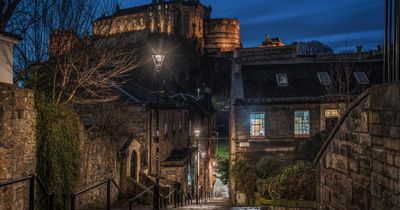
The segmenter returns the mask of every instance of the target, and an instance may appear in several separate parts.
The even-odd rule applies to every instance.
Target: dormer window
[[[276,74],[276,77],[278,86],[285,87],[283,86],[288,86],[289,84],[287,74]]]
[[[318,72],[317,74],[319,81],[321,84],[322,85],[329,85],[331,84],[331,80],[328,73],[326,72]]]
[[[356,79],[359,84],[364,85],[369,84],[370,82],[368,78],[364,72],[354,72],[354,75]]]

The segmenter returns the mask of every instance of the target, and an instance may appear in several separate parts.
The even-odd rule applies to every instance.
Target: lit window
[[[307,135],[307,137],[310,133],[310,112],[308,111],[295,111],[294,114],[294,134],[297,135]]]
[[[328,73],[326,72],[319,72],[317,73],[320,83],[323,85],[329,85],[331,84],[331,80]]]
[[[278,86],[287,86],[289,85],[288,78],[286,74],[276,74],[276,77]]]
[[[369,84],[369,80],[365,73],[363,72],[354,72],[354,75],[356,79],[359,84]]]
[[[158,10],[161,10],[162,9],[160,4],[158,7]]]
[[[330,118],[338,118],[339,116],[339,111],[336,109],[326,109],[325,112],[325,117]]]
[[[152,11],[151,13],[150,11],[149,16],[152,17],[153,15]]]
[[[250,114],[250,135],[253,137],[264,137],[265,135],[265,114],[263,113],[254,113]]]
[[[140,18],[140,25],[144,25],[144,19],[142,18]]]
[[[168,133],[168,111],[165,111],[164,114],[164,135],[166,136]]]

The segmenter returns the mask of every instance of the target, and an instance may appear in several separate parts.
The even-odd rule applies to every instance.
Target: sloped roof
[[[326,87],[320,83],[317,74],[319,72],[326,72],[330,73],[332,69],[338,68],[338,65],[343,65],[343,63],[335,62],[322,62],[318,63],[304,63],[282,64],[260,65],[246,65],[242,66],[243,87],[244,93],[244,99],[268,99],[291,98],[309,98],[322,97],[326,95]],[[365,88],[382,82],[382,61],[362,61],[358,62],[349,62],[348,64],[351,72],[361,71],[364,72],[370,81],[370,85],[363,85]],[[277,85],[276,76],[278,74],[286,74],[290,85],[281,87]],[[359,86],[354,76],[351,74],[350,89],[356,91],[358,86]],[[352,92],[351,95],[357,95],[360,93]]]

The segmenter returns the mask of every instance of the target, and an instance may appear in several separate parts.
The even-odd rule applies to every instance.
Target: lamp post
[[[200,160],[199,149],[200,151],[199,145],[199,141],[200,131],[201,130],[197,129],[193,131],[196,138],[197,155],[197,163],[196,178],[196,182],[195,187],[196,187],[195,191],[196,195],[196,204],[199,204],[199,169]]]
[[[156,113],[156,133],[155,137],[156,153],[156,173],[155,171],[156,179],[156,183],[154,186],[154,196],[153,205],[155,210],[159,210],[160,208],[160,195],[159,174],[159,138],[160,134],[159,117],[159,113],[160,105],[159,101],[160,87],[160,74],[165,56],[166,55],[162,55],[158,54],[156,55],[152,55],[152,58],[154,63],[155,69],[157,76],[157,87],[156,100],[157,104]]]

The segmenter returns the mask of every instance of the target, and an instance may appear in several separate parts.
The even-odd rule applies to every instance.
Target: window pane
[[[295,111],[294,116],[294,134],[297,135],[309,135],[310,133],[310,116],[309,118],[310,112],[308,111]]]
[[[265,119],[265,114],[263,113],[252,113],[250,116],[250,135],[256,137],[260,137],[265,136],[265,125],[264,127]]]

